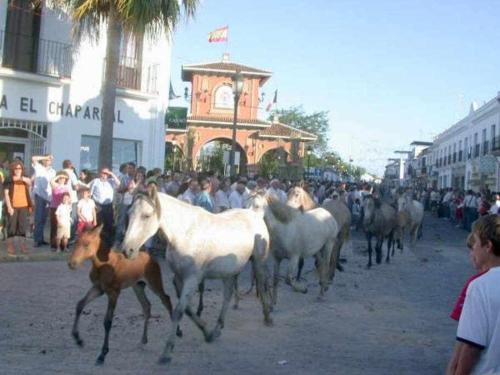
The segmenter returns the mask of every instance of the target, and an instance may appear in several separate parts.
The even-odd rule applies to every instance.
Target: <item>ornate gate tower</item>
[[[267,121],[258,117],[261,104],[260,97],[260,90],[273,73],[229,61],[229,57],[226,53],[222,61],[204,64],[184,65],[182,69],[182,80],[192,84],[190,109],[185,126],[181,127],[169,127],[166,131],[166,142],[180,149],[190,163],[192,169],[199,169],[199,158],[203,146],[215,140],[231,142],[234,108],[234,98],[232,90],[232,80],[238,70],[243,77],[243,88],[238,104],[237,129],[236,142],[240,157],[239,169],[240,173],[257,173],[258,164],[264,154],[270,151],[279,151],[280,161],[286,166],[301,166],[305,148],[305,143],[315,141],[317,136],[274,121]]]

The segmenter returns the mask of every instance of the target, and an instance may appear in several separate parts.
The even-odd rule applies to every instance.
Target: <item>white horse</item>
[[[316,257],[316,265],[319,274],[320,288],[320,294],[319,299],[323,297],[328,285],[329,264],[333,247],[338,233],[338,228],[336,222],[328,211],[322,208],[317,208],[309,211],[305,211],[291,207],[283,203],[259,194],[254,194],[248,201],[249,207],[263,214],[271,236],[271,252],[274,258],[273,291],[272,305],[276,304],[280,262],[284,259],[289,259],[288,270],[286,279],[295,291],[306,293],[307,288],[299,283],[296,278],[299,259],[311,256]]]
[[[406,194],[397,198],[398,207],[399,212],[405,211],[409,218],[409,222],[407,227],[409,231],[410,237],[410,243],[412,248],[414,248],[416,243],[417,238],[421,236],[422,225],[424,214],[424,208],[421,202],[412,199],[410,195]]]
[[[262,217],[249,210],[236,209],[214,215],[199,207],[192,206],[153,189],[146,195],[138,195],[129,211],[129,224],[122,246],[127,256],[131,258],[137,256],[140,247],[159,230],[167,239],[166,261],[174,273],[174,283],[179,299],[172,315],[173,327],[167,339],[166,345],[159,363],[165,363],[171,360],[177,328],[184,311],[202,331],[207,342],[211,342],[218,336],[224,325],[225,316],[234,288],[234,281],[252,256],[257,287],[263,308],[265,324],[272,325],[264,264],[269,252],[269,233]],[[224,287],[224,301],[215,328],[211,331],[207,330],[206,323],[191,310],[190,302],[199,285],[205,279],[222,279]]]

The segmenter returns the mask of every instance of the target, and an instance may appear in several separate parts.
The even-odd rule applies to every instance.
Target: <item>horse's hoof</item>
[[[389,258],[387,258],[386,261],[387,264],[391,263],[390,262]]]
[[[171,361],[171,357],[163,356],[159,358],[158,363],[160,365],[166,365],[170,363]]]
[[[264,320],[264,325],[267,327],[272,327],[274,324],[272,319],[270,318]]]
[[[83,347],[84,345],[84,343],[82,339],[80,338],[78,333],[74,332],[73,331],[72,335],[76,343],[79,347]]]
[[[216,329],[210,333],[205,337],[205,341],[208,343],[210,343],[214,342],[216,338],[218,338],[221,334],[221,333],[220,329]]]
[[[97,359],[95,364],[96,366],[100,366],[104,364],[105,358],[104,356],[100,355]]]
[[[178,330],[177,328],[176,335],[176,336],[180,338],[183,337],[183,331],[179,328]]]
[[[148,343],[148,342],[147,338],[143,338],[141,341],[142,344],[144,345]]]
[[[324,296],[319,296],[316,298],[316,302],[321,303],[325,302],[326,300]]]
[[[234,310],[236,310],[240,307],[239,306],[238,304],[234,304],[233,307]]]
[[[371,264],[367,264],[366,267],[367,270],[370,270],[372,266]]]

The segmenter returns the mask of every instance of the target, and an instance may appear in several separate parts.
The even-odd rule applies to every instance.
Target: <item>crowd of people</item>
[[[6,231],[7,253],[14,256],[17,250],[28,253],[26,234],[31,231],[35,248],[48,244],[56,251],[66,251],[71,243],[84,230],[102,223],[103,229],[116,243],[122,242],[127,226],[127,214],[136,194],[145,193],[152,188],[214,213],[236,208],[245,208],[249,197],[256,191],[265,191],[276,200],[286,202],[288,190],[300,182],[295,181],[272,179],[256,176],[252,178],[242,177],[233,178],[217,176],[213,173],[164,173],[159,169],[148,170],[131,162],[121,165],[117,176],[109,168],[103,168],[95,175],[85,169],[77,174],[70,160],[65,160],[60,170],[56,171],[52,164],[54,158],[50,155],[32,157],[32,173],[28,172],[20,159],[5,163],[0,171],[0,207],[2,231]],[[420,200],[426,209],[438,217],[449,220],[457,226],[471,231],[467,244],[471,251],[471,260],[479,272],[466,283],[450,316],[459,322],[457,334],[458,341],[448,367],[448,373],[454,374],[474,367],[480,369],[499,368],[500,348],[500,297],[500,267],[500,194],[493,194],[486,189],[480,193],[455,189],[423,189],[412,191],[414,198]],[[366,183],[354,184],[312,181],[300,183],[318,205],[330,199],[344,199],[352,214],[353,228],[359,228],[363,214],[362,206],[363,197],[368,194],[388,198],[400,195],[402,190],[373,187]],[[51,221],[49,241],[45,241],[44,233],[47,220]]]
[[[419,189],[415,191],[415,198],[422,202],[426,210],[431,211],[435,216],[449,220],[458,227],[461,227],[471,232],[472,223],[480,217],[489,214],[498,214],[500,207],[500,193],[492,193],[487,187],[478,192],[471,190],[466,190],[455,188],[435,189],[431,188],[427,189]]]

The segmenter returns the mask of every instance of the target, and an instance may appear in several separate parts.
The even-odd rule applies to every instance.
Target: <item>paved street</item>
[[[86,309],[81,321],[81,334],[86,343],[84,348],[77,347],[70,336],[75,304],[89,286],[87,275],[88,266],[71,272],[64,261],[48,261],[0,263],[1,282],[0,287],[0,374],[90,374],[150,374],[154,373],[197,374],[219,373],[231,374],[435,374],[443,372],[454,342],[456,324],[447,316],[463,283],[472,272],[464,243],[466,234],[444,220],[426,217],[423,237],[414,254],[406,246],[403,254],[397,253],[390,264],[375,265],[369,272],[364,267],[366,263],[365,244],[357,232],[344,254],[347,260],[344,273],[338,274],[325,302],[316,302],[318,289],[314,272],[306,272],[310,293],[303,295],[293,293],[288,286],[281,284],[278,305],[274,313],[274,327],[268,328],[263,325],[259,304],[253,296],[244,296],[239,310],[229,310],[222,336],[212,344],[207,344],[189,321],[183,320],[184,337],[176,342],[173,361],[167,369],[156,364],[162,350],[169,324],[159,302],[150,294],[154,317],[150,325],[150,340],[146,346],[139,345],[142,329],[141,310],[131,290],[124,291],[119,301],[110,341],[110,351],[105,365],[97,371],[94,365],[103,339],[102,322],[106,304],[105,298],[96,301]],[[205,318],[213,325],[222,299],[220,284],[212,281],[208,286]],[[250,279],[246,271],[241,284],[245,289]],[[164,275],[169,295],[173,295],[172,288]],[[310,262],[306,268],[312,270]]]

